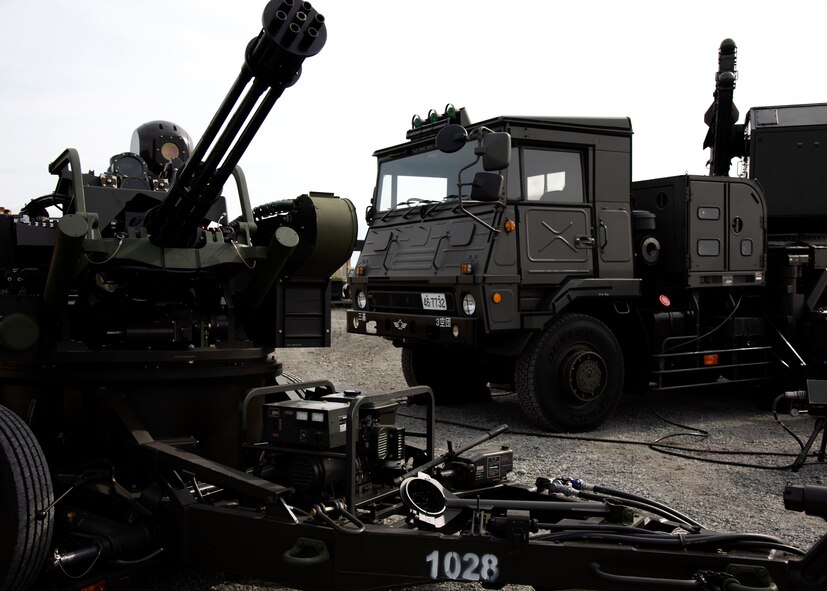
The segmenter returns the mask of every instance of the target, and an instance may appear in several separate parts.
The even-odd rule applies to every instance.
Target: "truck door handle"
[[[579,248],[593,248],[595,244],[595,239],[592,237],[583,235],[579,235],[575,237],[575,245]]]
[[[605,248],[608,243],[608,228],[606,224],[602,221],[599,222],[599,228],[602,234],[602,241],[600,245],[601,250],[605,249]]]

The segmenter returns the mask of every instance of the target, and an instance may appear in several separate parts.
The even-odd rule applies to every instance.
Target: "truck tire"
[[[486,380],[481,375],[471,353],[457,349],[441,347],[402,347],[401,364],[404,377],[408,386],[428,385],[432,390],[436,404],[456,404],[483,400],[491,396]]]
[[[521,407],[528,417],[536,423],[551,430],[576,432],[594,429],[613,413],[621,397],[624,380],[624,366],[621,348],[615,335],[602,321],[588,315],[571,313],[563,315],[531,339],[517,361],[515,373],[516,388]]]
[[[53,502],[53,492],[44,454],[30,429],[17,415],[4,406],[0,406],[0,507],[0,591],[20,591],[30,588],[44,568],[49,554],[54,521],[53,512],[49,511],[44,519],[36,519],[37,512],[45,509]]]

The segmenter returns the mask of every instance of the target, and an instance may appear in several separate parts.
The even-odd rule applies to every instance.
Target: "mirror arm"
[[[475,160],[470,163],[462,168],[458,171],[457,184],[458,191],[457,192],[457,196],[461,204],[462,198],[462,187],[463,185],[461,181],[462,173],[476,165],[481,159],[481,155],[478,154]]]
[[[376,202],[378,190],[378,185],[374,186],[373,194],[371,198],[370,203],[365,212],[365,219],[368,226],[370,225],[374,218],[376,214]]]
[[[484,126],[481,126],[473,131],[471,137],[477,137],[481,141],[485,133],[495,133],[493,130]]]
[[[459,208],[462,213],[484,226],[491,231],[495,233],[501,233],[500,229],[495,228],[474,214],[466,210],[463,206],[461,196],[459,202]]]
[[[458,207],[463,214],[473,219],[493,232],[500,234],[501,230],[495,228],[474,214],[466,210],[463,204],[462,187],[463,185],[461,181],[462,173],[474,166],[480,161],[482,155],[477,153],[475,160],[459,170],[458,174],[457,185]],[[480,128],[484,130],[488,128]]]

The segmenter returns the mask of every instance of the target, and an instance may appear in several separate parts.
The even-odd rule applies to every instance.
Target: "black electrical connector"
[[[787,510],[802,512],[802,511],[808,515],[817,516],[827,520],[827,486],[809,485],[786,485],[784,492],[784,505]]]

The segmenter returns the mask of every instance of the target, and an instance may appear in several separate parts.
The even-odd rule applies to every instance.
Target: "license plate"
[[[445,294],[439,293],[422,293],[421,296],[423,309],[428,310],[434,310],[443,311],[447,310],[447,302]]]

